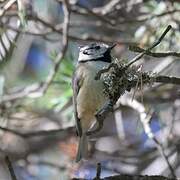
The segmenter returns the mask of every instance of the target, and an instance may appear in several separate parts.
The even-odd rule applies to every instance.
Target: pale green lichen
[[[142,84],[151,84],[153,83],[155,79],[155,75],[153,73],[149,72],[142,72],[140,67],[134,66],[128,67],[126,70],[126,63],[124,63],[121,61],[116,60],[115,62],[114,60],[113,66],[108,72],[104,73],[103,73],[102,77],[104,84],[104,92],[109,98],[115,102],[117,99],[127,91],[129,91],[137,85],[138,82],[138,86]]]

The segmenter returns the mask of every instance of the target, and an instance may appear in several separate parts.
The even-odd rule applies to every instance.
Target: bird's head
[[[112,49],[115,47],[115,44],[111,46],[108,45],[103,43],[92,43],[92,44],[84,46],[80,48],[78,62],[96,61],[100,61],[109,62],[110,64],[111,60],[111,54],[110,54]]]

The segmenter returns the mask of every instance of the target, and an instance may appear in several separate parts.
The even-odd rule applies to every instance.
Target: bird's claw
[[[103,122],[101,121],[97,121],[97,127],[96,128],[92,130],[88,130],[86,133],[87,137],[88,136],[92,135],[98,132],[102,129],[103,125]]]

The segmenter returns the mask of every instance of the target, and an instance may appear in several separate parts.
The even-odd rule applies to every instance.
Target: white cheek
[[[84,61],[88,60],[97,59],[103,57],[101,54],[96,54],[88,55],[81,53],[79,55],[78,61]]]

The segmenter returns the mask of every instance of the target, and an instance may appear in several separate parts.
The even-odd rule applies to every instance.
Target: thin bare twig
[[[138,112],[139,114],[140,120],[143,126],[145,132],[149,139],[152,139],[156,145],[157,148],[167,164],[168,167],[174,179],[175,177],[176,179],[175,173],[169,161],[169,159],[165,152],[165,150],[163,146],[157,139],[152,131],[152,130],[150,126],[150,121],[152,117],[153,112],[151,109],[148,114],[147,112],[146,114],[146,110],[144,106],[144,105],[136,100],[131,101],[130,98],[125,98],[121,100],[120,100],[116,103],[121,104],[128,106],[127,105]]]
[[[110,37],[102,36],[102,35],[83,33],[85,34],[81,34],[81,36],[77,36],[69,34],[68,33],[68,38],[72,40],[73,41],[90,41],[90,42],[94,41],[98,41],[106,43],[115,43],[127,45],[131,44],[135,44],[137,43],[131,40],[126,40],[118,39],[114,39]],[[52,30],[52,25],[49,23],[48,23],[41,19],[40,23],[45,22],[42,24],[46,26],[47,27],[51,29],[43,32],[36,32],[28,30],[25,29],[25,30],[18,29],[8,25],[4,24],[1,25],[5,28],[6,28],[10,29],[16,32],[23,32],[21,33],[37,36],[45,36],[55,32],[61,35],[62,33],[62,29],[59,27],[53,27],[53,29]],[[56,40],[57,42],[57,39]]]
[[[172,177],[176,179],[177,178],[175,174],[174,170],[170,162],[169,163],[169,159],[165,152],[165,150],[163,146],[156,138],[155,136],[153,139],[154,143],[155,141],[156,146],[159,151],[161,155],[164,159],[166,162],[171,173]]]
[[[10,0],[8,1],[7,1],[5,5],[0,9],[0,17],[2,17],[5,13],[16,1],[17,0]]]
[[[150,176],[146,175],[126,175],[120,174],[122,175],[117,175],[105,177],[106,178],[101,178],[101,180],[178,180],[178,179],[163,177],[165,176],[152,175],[154,176],[148,175]],[[71,179],[74,180],[90,180],[88,179],[82,178],[84,179],[76,178]]]
[[[59,140],[64,138],[67,135],[65,134],[75,133],[75,129],[74,125],[73,127],[68,127],[64,129],[60,128],[62,129],[46,130],[42,130],[30,132],[20,132],[19,130],[9,129],[11,128],[1,127],[0,125],[0,130],[4,131],[5,132],[11,133],[20,137],[25,138],[29,138],[39,136],[37,137],[42,136],[47,136],[60,134],[61,136],[60,135]]]
[[[140,23],[150,20],[157,18],[158,18],[172,14],[179,12],[180,12],[180,9],[174,9],[169,11],[168,11],[158,14],[154,14],[148,17],[141,18],[139,17],[138,19],[134,19],[126,20],[126,19],[116,22],[117,23],[121,24],[136,23]]]
[[[124,71],[124,72],[134,63],[142,58],[146,53],[150,51],[155,47],[160,44],[162,40],[170,29],[171,29],[171,28],[170,24],[165,30],[158,40],[159,41],[154,42],[153,45],[152,45],[144,51],[143,52],[139,54],[128,63],[127,63],[122,71]],[[106,68],[101,70],[97,73],[96,79],[99,79],[101,75],[102,74],[109,71],[110,68],[112,67],[116,68],[116,64],[111,63],[109,66],[109,67]]]
[[[101,163],[97,163],[96,176],[94,179],[95,180],[100,180],[101,178],[100,179],[101,173]]]
[[[154,45],[152,45],[143,52],[138,55],[131,61],[126,65],[126,69],[127,68],[137,61],[143,57],[146,53],[147,52],[151,51],[153,48],[160,44],[163,39],[170,29],[172,28],[170,24],[165,30],[157,41],[152,44]]]
[[[144,49],[137,46],[132,46],[134,45],[130,46],[129,45],[129,50],[134,51],[132,52],[137,52],[141,53],[142,52],[147,52],[144,54],[154,57],[159,57],[157,58],[171,56],[180,57],[180,53],[176,52],[155,52],[147,51]]]
[[[2,103],[3,102],[10,101],[22,98],[27,96],[32,97],[38,97],[43,96],[46,92],[56,74],[63,59],[68,46],[68,30],[69,26],[70,14],[68,7],[68,1],[66,0],[64,1],[63,1],[64,19],[63,27],[62,32],[62,49],[60,53],[57,56],[54,62],[54,66],[51,70],[45,81],[39,84],[35,84],[25,88],[26,89],[21,89],[23,90],[18,92],[10,95],[5,95],[1,98],[0,102]],[[44,22],[47,26],[47,23],[43,21],[43,24]],[[54,28],[53,29],[54,31]]]
[[[175,77],[165,76],[160,75],[155,77],[153,78],[155,78],[154,81],[155,82],[165,83],[170,84],[168,83],[173,84],[180,85],[180,78]]]
[[[70,17],[70,13],[69,9],[68,0],[64,0],[63,2],[63,6],[64,18],[63,28],[62,32],[63,30],[62,45],[62,50],[57,56],[54,62],[54,68],[51,69],[51,71],[48,76],[45,83],[44,84],[42,88],[43,93],[46,93],[47,90],[53,80],[53,79],[55,76],[64,57],[68,46],[68,33]]]
[[[100,35],[94,34],[84,33],[79,36],[72,35],[68,33],[68,39],[70,39],[74,41],[99,41],[107,43],[115,43],[128,45],[131,44],[136,44],[134,41],[130,40],[123,40],[119,38],[120,39],[112,39],[112,37],[102,36],[104,35],[98,34]],[[12,28],[9,26],[9,28],[13,30],[15,31],[24,33],[33,35],[42,36],[47,35],[52,32],[53,33],[57,33],[61,35],[62,35],[62,25],[54,25],[49,22],[48,22],[34,14],[28,14],[27,13],[26,18],[31,20],[31,19],[36,22],[39,22],[46,27],[50,29],[45,31],[47,32],[43,32],[46,30],[43,30],[42,34],[40,33],[36,33],[36,32],[24,29],[23,31],[20,29],[15,29],[13,26]],[[11,16],[18,16],[17,13],[13,13],[15,14],[11,14]],[[5,27],[8,27],[8,25],[4,24],[1,24]],[[121,29],[116,28],[119,32],[121,32]],[[109,27],[114,28],[113,26],[109,25]],[[70,24],[69,25],[70,27]]]
[[[12,180],[17,180],[13,167],[11,162],[8,156],[6,156],[5,159],[5,161],[9,170],[11,177]]]
[[[168,127],[168,133],[166,133],[170,136],[168,137],[171,137],[175,134],[173,132],[176,119],[176,115],[178,108],[178,103],[175,103],[178,101],[174,101],[172,108],[171,116],[172,116],[170,119],[170,123],[169,121],[167,125]]]
[[[94,11],[100,14],[101,13],[103,15],[110,14],[108,13],[112,12],[112,9],[113,11],[117,4],[118,5],[120,2],[120,0],[113,0],[107,3],[107,4],[100,8],[98,8]]]
[[[176,176],[173,168],[170,162],[169,163],[169,159],[165,152],[165,150],[163,146],[164,145],[160,143],[155,136],[151,129],[150,124],[150,120],[152,116],[152,112],[148,114],[146,114],[144,106],[143,106],[142,110],[144,111],[140,111],[140,119],[143,126],[145,132],[149,139],[152,139],[156,145],[157,148],[161,155],[164,159],[167,164],[168,167],[170,171],[173,178],[176,178]]]
[[[115,20],[110,19],[110,20],[106,18],[102,15],[98,14],[92,10],[81,5],[77,5],[79,6],[74,6],[71,8],[73,12],[81,14],[84,14],[84,13],[81,13],[83,12],[78,9],[81,8],[84,10],[85,10],[85,14],[85,15],[89,14],[95,17],[99,20],[100,20],[105,23],[112,25],[110,26],[115,26],[116,24]]]

